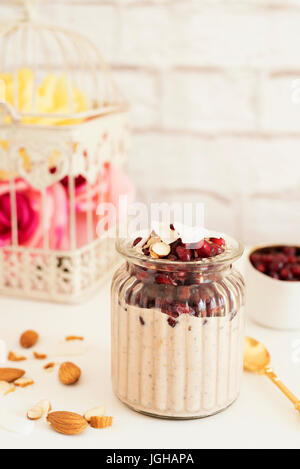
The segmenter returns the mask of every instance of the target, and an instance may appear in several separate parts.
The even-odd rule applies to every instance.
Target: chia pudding
[[[232,238],[212,237],[186,244],[171,224],[171,236],[166,240],[153,231],[148,238],[138,237],[134,242],[120,241],[117,248],[127,261],[116,273],[112,285],[112,375],[114,391],[120,400],[135,410],[149,415],[166,418],[185,419],[206,417],[225,409],[235,401],[239,394],[243,365],[244,323],[244,282],[242,276],[231,266],[241,255],[244,249]]]

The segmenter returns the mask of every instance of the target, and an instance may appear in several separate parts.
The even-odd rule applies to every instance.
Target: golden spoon
[[[246,337],[245,341],[244,368],[246,371],[255,372],[261,375],[265,375],[283,392],[294,405],[296,410],[300,412],[300,402],[297,398],[279,379],[272,368],[269,366],[271,362],[271,357],[268,351],[264,346],[264,345],[251,338]]]

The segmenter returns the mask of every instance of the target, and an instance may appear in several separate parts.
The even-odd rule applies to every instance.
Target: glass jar
[[[244,280],[232,264],[243,254],[243,247],[231,238],[226,237],[227,247],[225,253],[213,258],[192,262],[185,262],[153,259],[138,253],[128,241],[121,240],[117,242],[117,249],[127,262],[115,273],[112,285],[112,375],[114,392],[121,401],[136,411],[158,417],[176,419],[200,418],[215,414],[231,405],[238,398],[243,368],[244,328]]]

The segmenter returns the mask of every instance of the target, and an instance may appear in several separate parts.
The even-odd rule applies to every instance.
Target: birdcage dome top
[[[86,37],[74,31],[60,27],[45,24],[37,14],[36,5],[38,0],[13,0],[13,6],[12,13],[9,18],[1,18],[0,23],[0,103],[5,104],[11,110],[9,114],[1,112],[1,123],[9,124],[13,118],[25,124],[54,124],[65,125],[103,115],[120,111],[127,107],[127,103],[113,80],[111,72],[95,45]]]

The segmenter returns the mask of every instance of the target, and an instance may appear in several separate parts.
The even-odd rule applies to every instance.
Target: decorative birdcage
[[[75,32],[52,26],[46,26],[40,23],[35,14],[35,0],[18,0],[18,17],[14,20],[1,20],[0,31],[0,294],[61,302],[76,302],[88,297],[96,289],[114,263],[116,256],[111,238],[105,235],[110,223],[99,234],[97,208],[101,202],[116,202],[118,191],[129,192],[132,196],[132,190],[124,169],[127,160],[129,135],[128,122],[128,105],[113,81],[110,71],[95,46],[86,38]]]

